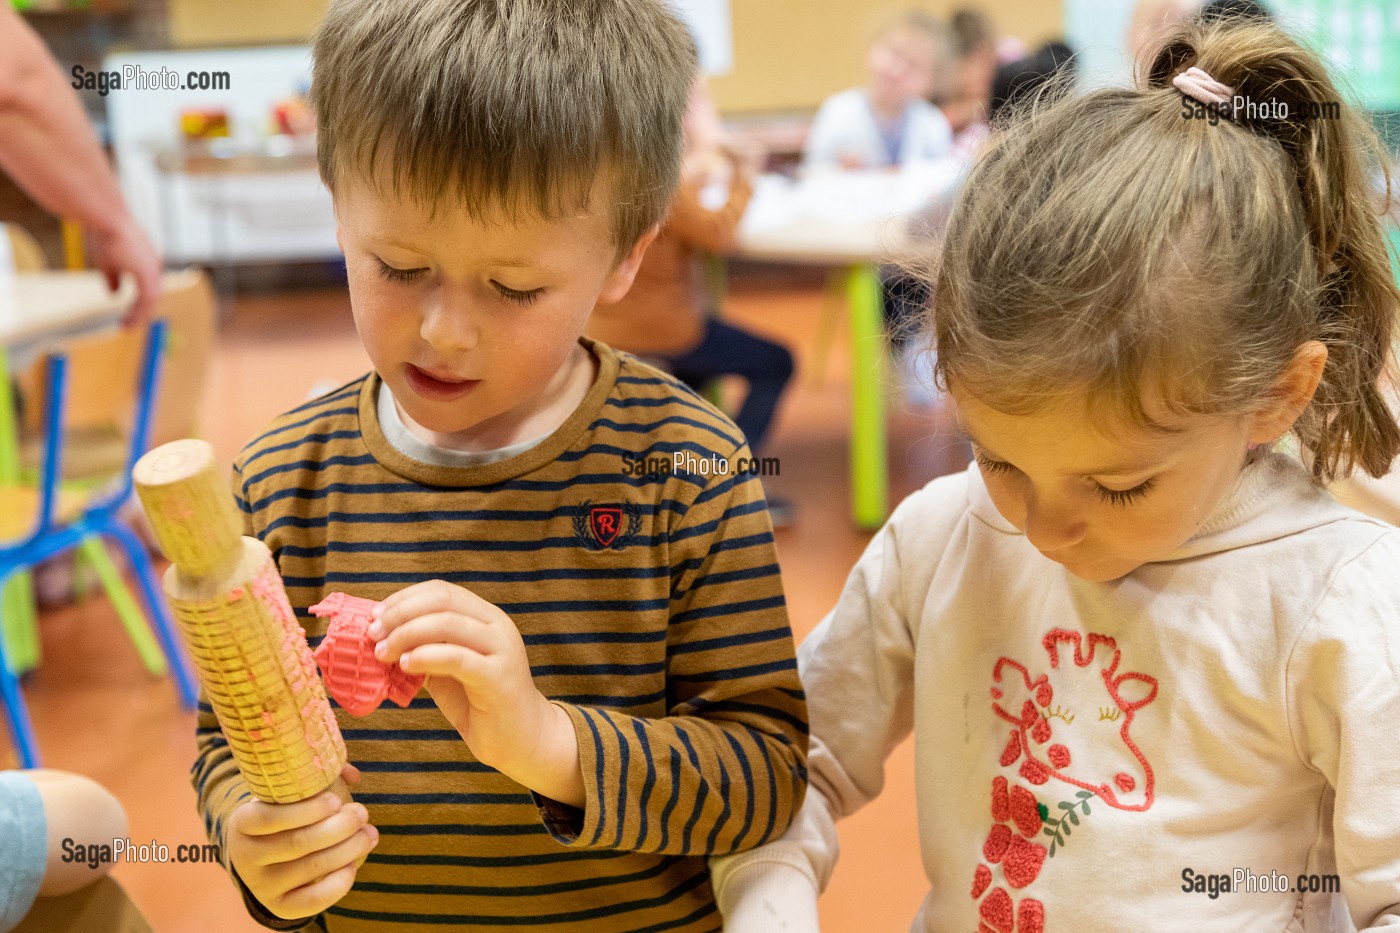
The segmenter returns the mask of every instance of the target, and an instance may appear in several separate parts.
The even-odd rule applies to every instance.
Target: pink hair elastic
[[[1204,104],[1217,106],[1229,104],[1234,96],[1234,89],[1217,81],[1200,68],[1194,66],[1175,76],[1172,83],[1180,92]]]

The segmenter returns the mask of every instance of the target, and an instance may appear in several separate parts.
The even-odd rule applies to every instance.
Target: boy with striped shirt
[[[372,631],[378,658],[428,679],[408,708],[384,707],[357,721],[337,710],[353,766],[355,803],[343,805],[329,793],[289,806],[250,798],[209,709],[202,709],[194,781],[212,838],[221,844],[252,916],[270,929],[387,930],[711,931],[720,929],[705,857],[753,847],[784,832],[804,794],[807,716],[760,482],[735,467],[750,451],[733,425],[672,378],[580,335],[591,308],[624,295],[674,189],[694,50],[686,31],[658,0],[337,0],[315,40],[314,102],[321,173],[334,196],[355,321],[375,371],[278,419],[235,460],[235,486],[248,530],[270,546],[309,641],[318,644],[326,625],[307,610],[333,590],[384,601]],[[705,469],[640,473],[626,466],[658,459],[705,464]]]

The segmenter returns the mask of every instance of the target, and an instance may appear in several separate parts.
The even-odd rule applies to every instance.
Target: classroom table
[[[908,219],[935,198],[945,196],[956,185],[963,164],[946,159],[897,171],[816,173],[797,181],[777,176],[760,176],[740,229],[736,257],[748,260],[813,265],[830,268],[844,290],[850,323],[852,399],[850,444],[851,502],[855,523],[862,529],[877,529],[888,515],[888,473],[885,394],[886,358],[879,266],[917,248],[907,235]]]
[[[108,290],[103,273],[92,271],[16,273],[11,290],[0,284],[0,483],[19,482],[21,471],[18,431],[10,375],[11,353],[34,353],[66,337],[98,331],[118,322],[134,297],[134,287],[128,279],[116,293]],[[5,621],[3,636],[14,653],[10,659],[15,671],[25,671],[37,665],[39,648],[34,639],[34,607],[32,585],[28,574],[13,574],[0,597],[0,613]]]

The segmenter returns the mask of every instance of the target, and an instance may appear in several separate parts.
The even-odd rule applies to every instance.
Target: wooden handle
[[[302,628],[298,624],[268,548],[255,538],[242,536],[231,494],[208,444],[184,439],[158,448],[141,458],[133,472],[134,482],[164,550],[173,562],[164,579],[164,589],[194,661],[199,678],[243,776],[255,796],[267,802],[297,802],[339,784],[338,793],[349,795],[339,777],[347,757],[343,741]]]
[[[165,444],[145,454],[133,468],[133,482],[164,554],[188,576],[197,578],[213,574],[239,557],[242,521],[230,492],[227,471],[220,468],[212,447],[204,441],[187,439]]]

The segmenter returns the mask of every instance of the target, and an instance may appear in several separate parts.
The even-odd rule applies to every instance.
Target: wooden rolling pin
[[[179,440],[154,449],[140,459],[133,469],[133,481],[163,552],[173,563],[164,577],[164,589],[196,665],[198,675],[243,776],[255,797],[271,803],[299,802],[330,788],[348,803],[350,795],[340,775],[347,758],[344,744],[304,633],[297,622],[269,550],[260,540],[242,535],[242,525],[225,473],[217,462],[212,447],[201,440]]]

